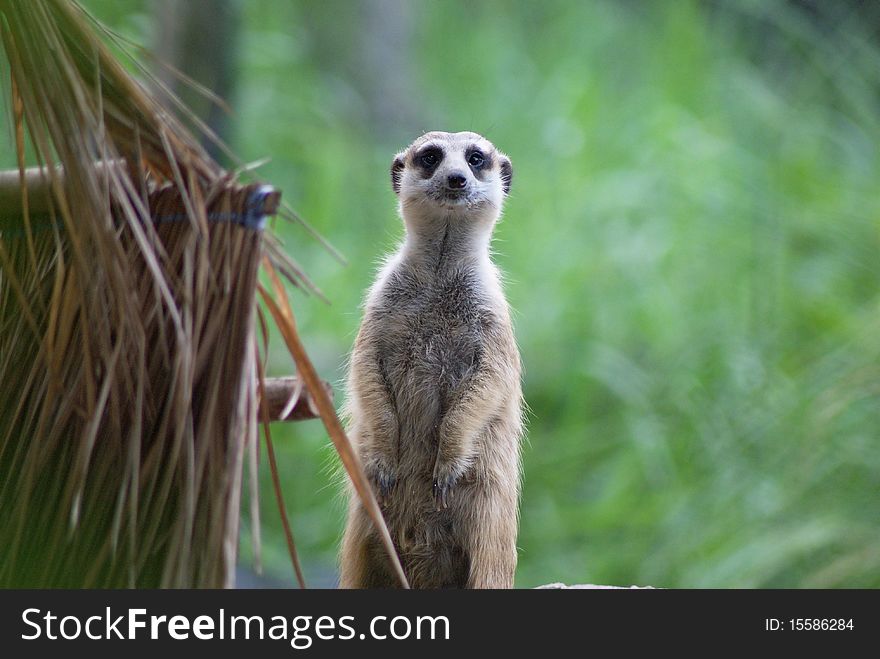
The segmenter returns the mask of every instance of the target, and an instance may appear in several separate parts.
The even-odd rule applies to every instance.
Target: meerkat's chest
[[[377,315],[380,328],[379,339],[379,351],[389,383],[401,394],[434,396],[446,394],[464,380],[478,365],[483,351],[484,331],[488,310],[478,282],[465,275],[442,281],[432,286],[419,288],[391,282],[385,292]]]

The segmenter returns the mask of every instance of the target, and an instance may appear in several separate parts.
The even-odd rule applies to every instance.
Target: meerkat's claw
[[[366,473],[372,485],[378,503],[381,507],[385,507],[388,503],[391,495],[396,487],[397,481],[395,474],[388,469],[374,465],[365,469]]]
[[[388,500],[396,485],[396,479],[393,474],[383,473],[379,475],[376,481],[377,489],[377,497],[381,506],[385,506]]]
[[[436,511],[448,509],[449,499],[452,493],[452,480],[448,478],[442,479],[435,478],[433,481],[433,497]]]

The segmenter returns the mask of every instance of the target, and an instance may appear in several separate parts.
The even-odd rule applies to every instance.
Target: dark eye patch
[[[475,170],[480,169],[486,166],[488,159],[486,155],[480,150],[476,148],[471,148],[466,154],[466,159],[469,166]],[[491,162],[487,163],[491,166]]]
[[[443,160],[444,154],[441,148],[434,146],[427,146],[415,154],[413,158],[413,164],[421,170],[423,178],[429,178]]]
[[[494,164],[493,153],[487,153],[476,146],[471,146],[465,152],[465,159],[469,167],[477,179],[483,181],[487,180],[491,175]]]

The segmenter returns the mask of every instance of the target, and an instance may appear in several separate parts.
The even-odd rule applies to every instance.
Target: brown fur
[[[520,359],[498,273],[489,256],[489,242],[511,179],[510,160],[476,133],[428,133],[395,158],[391,173],[407,232],[405,244],[385,265],[366,298],[364,317],[351,355],[348,410],[350,435],[374,487],[410,584],[416,588],[512,588],[516,563],[522,415]],[[352,494],[341,554],[341,587],[396,587],[383,547],[358,498]],[[442,160],[434,169],[416,161],[431,143],[442,151]],[[460,194],[447,183],[455,176],[464,176],[468,183]],[[482,167],[474,166],[474,150],[482,156]]]

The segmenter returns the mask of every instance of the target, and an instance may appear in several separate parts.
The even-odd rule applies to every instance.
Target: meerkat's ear
[[[501,156],[500,161],[500,172],[504,195],[509,194],[513,174],[511,160],[506,156]]]
[[[395,193],[400,194],[401,178],[403,170],[405,166],[405,153],[400,153],[395,156],[390,169],[392,185]]]

